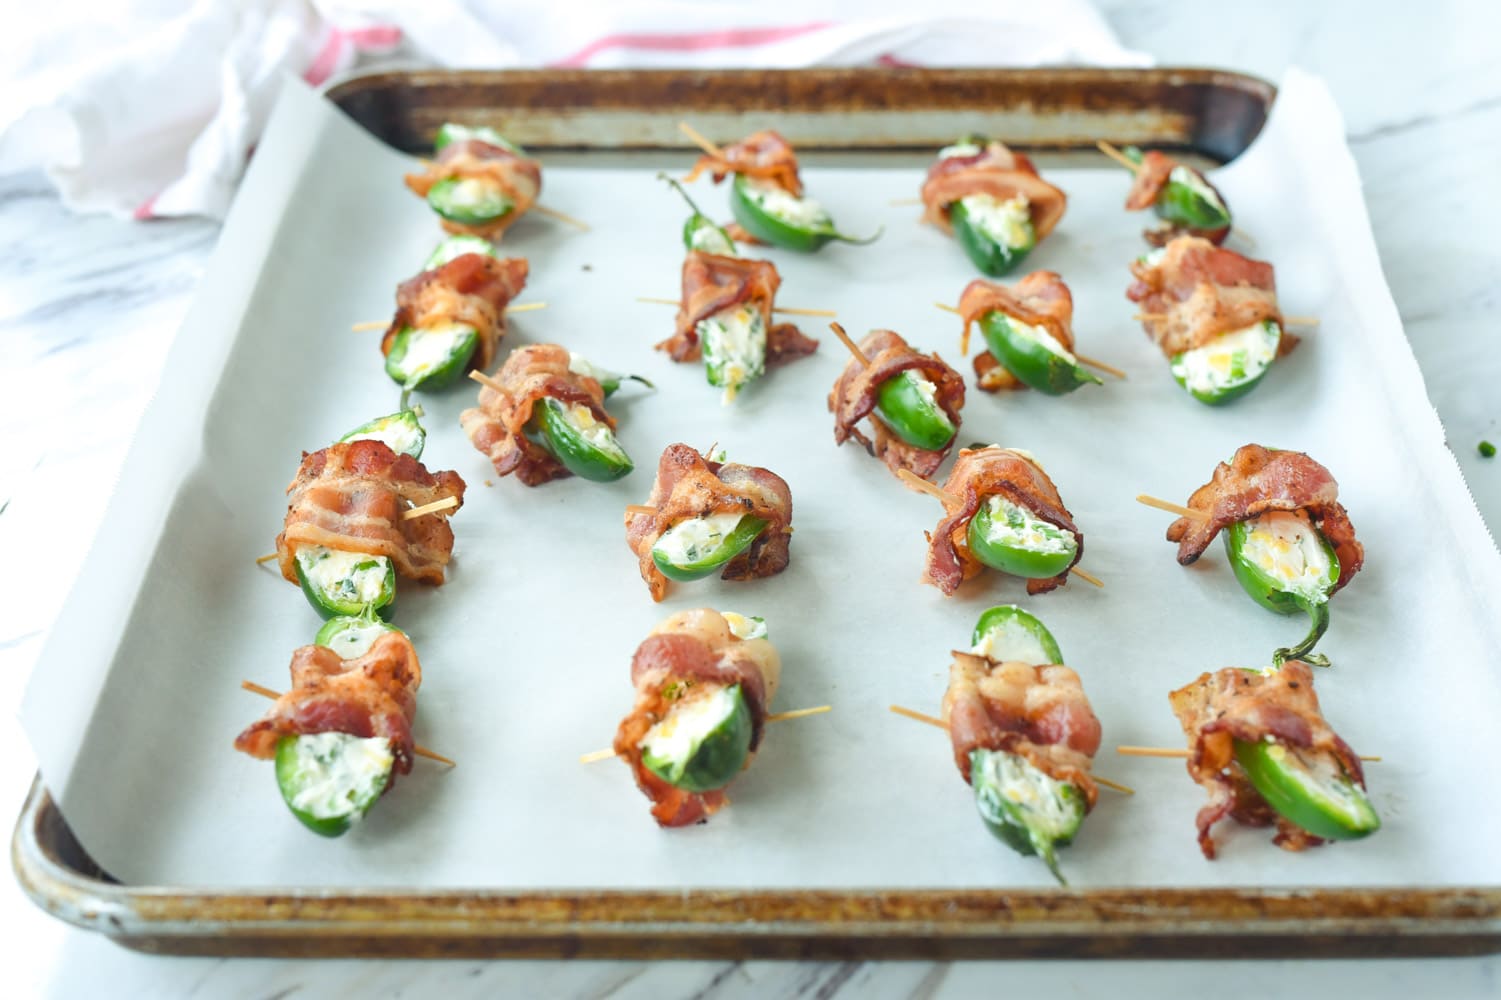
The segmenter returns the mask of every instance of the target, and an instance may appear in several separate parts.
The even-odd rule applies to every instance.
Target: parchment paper
[[[970,392],[959,439],[1029,448],[1043,461],[1086,536],[1084,567],[1105,580],[1028,600],[1021,580],[987,573],[950,600],[917,582],[938,504],[906,489],[855,445],[836,450],[824,398],[848,355],[817,320],[803,326],[824,342],[816,356],[772,373],[725,408],[697,365],[675,365],[650,346],[671,332],[672,308],[636,303],[637,295],[677,296],[683,205],[653,175],[688,165],[684,155],[550,165],[541,200],[592,224],[587,234],[533,215],[506,236],[505,250],[530,257],[533,277],[521,300],[548,302],[546,311],[517,315],[504,346],[557,340],[602,365],[651,377],[655,394],[628,385],[610,404],[638,470],[611,486],[572,479],[532,490],[497,476],[456,425],[473,387],[425,395],[428,466],[457,469],[470,484],[447,586],[402,585],[396,616],[423,658],[416,738],[461,762],[453,771],[422,761],[351,835],[332,842],[308,834],[285,812],[269,765],[233,752],[232,737],[269,704],[237,687],[242,678],[285,689],[289,656],[320,624],[295,587],[252,559],[271,549],[300,454],[397,405],[372,333],[350,333],[351,322],[389,317],[395,283],[413,274],[440,235],[430,211],[400,185],[410,161],[382,147],[302,86],[289,83],[143,426],[98,542],[33,679],[24,714],[45,778],[87,851],[125,883],[222,886],[641,887],[1049,886],[1046,870],[990,839],[941,732],[887,713],[892,702],[936,713],[950,657],[986,606],[1018,601],[1044,618],[1082,678],[1106,733],[1096,770],[1139,791],[1103,797],[1062,864],[1076,886],[1496,884],[1501,874],[1491,732],[1501,709],[1494,652],[1501,647],[1501,563],[1443,439],[1383,279],[1338,114],[1321,83],[1293,73],[1257,146],[1214,178],[1277,275],[1283,310],[1323,321],[1253,394],[1223,410],[1199,406],[1177,387],[1122,296],[1146,217],[1121,211],[1129,178],[1111,165],[1049,173],[1069,193],[1068,215],[1028,265],[1059,270],[1074,289],[1079,350],[1125,368],[1130,379],[1062,397]],[[1132,502],[1143,490],[1180,502],[1247,440],[1308,451],[1332,470],[1369,556],[1365,569],[1334,601],[1318,690],[1331,723],[1359,752],[1383,755],[1367,778],[1385,827],[1374,838],[1293,855],[1272,847],[1269,832],[1222,827],[1222,859],[1206,863],[1194,843],[1194,815],[1205,799],[1178,762],[1118,757],[1117,743],[1183,745],[1165,696],[1206,669],[1265,663],[1272,649],[1302,637],[1306,622],[1261,611],[1237,587],[1218,545],[1186,570],[1162,536],[1170,517]],[[730,787],[733,804],[702,827],[663,832],[620,762],[579,765],[578,754],[608,745],[631,700],[629,657],[652,623],[678,609],[706,605],[766,616],[785,665],[776,711],[832,703],[832,714],[772,726],[756,764]],[[888,229],[872,247],[833,246],[815,257],[765,250],[783,272],[782,305],[834,308],[852,333],[888,326],[960,367],[957,318],[937,311],[974,276],[958,247],[891,200],[916,194],[922,163],[868,156],[860,166],[808,167],[805,182],[850,232]],[[673,441],[725,445],[734,459],[770,467],[790,482],[796,506],[791,568],[769,581],[676,585],[665,604],[653,605],[623,538],[621,507],[645,499],[660,449]],[[698,185],[696,198],[724,215],[725,192]]]

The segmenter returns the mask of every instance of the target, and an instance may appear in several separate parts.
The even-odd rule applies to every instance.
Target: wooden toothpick
[[[716,145],[700,133],[685,121],[680,121],[678,127],[684,134],[709,155],[720,160],[725,160],[726,156],[722,148]]]
[[[765,719],[765,723],[787,721],[825,713],[831,711],[831,705],[824,705],[805,709],[796,710],[770,715]],[[609,759],[618,755],[613,748],[605,748],[580,755],[579,760],[581,764],[589,764]]]
[[[832,310],[788,307],[773,307],[772,312],[776,314],[829,318],[837,316],[837,311]],[[656,297],[638,296],[636,300],[641,303],[678,306],[682,304],[678,300]]]
[[[1121,755],[1155,758],[1178,759],[1187,759],[1191,752],[1187,749],[1165,748],[1123,745],[1116,748],[1116,752]],[[1382,762],[1383,757],[1374,755],[1362,755],[1357,758],[1363,762]]]
[[[960,506],[963,499],[945,491],[936,485],[924,479],[907,469],[900,469],[897,473],[898,477],[906,484],[939,500],[947,506]]]
[[[842,326],[836,322],[832,322],[828,325],[838,338],[856,359],[860,362],[861,366],[868,369],[871,363],[860,348],[848,335]]]
[[[628,516],[644,515],[651,516],[657,514],[657,508],[647,505],[641,505],[633,504],[626,506],[625,511]]]
[[[467,374],[470,379],[494,390],[498,392],[506,392],[505,388],[502,383],[492,377],[477,370],[472,370]]]
[[[414,507],[404,512],[402,516],[402,520],[413,520],[420,517],[450,509],[458,506],[460,502],[457,497],[450,496],[420,506]]]
[[[255,561],[257,565],[262,565],[278,558],[279,553],[274,552],[258,557]]]
[[[539,204],[533,204],[532,209],[540,214],[563,222],[576,227],[582,231],[590,231],[590,226],[582,221],[555,209]]]
[[[1209,514],[1203,511],[1177,504],[1146,494],[1138,494],[1135,499],[1141,504],[1194,520],[1204,521],[1209,519]]]
[[[1123,380],[1128,377],[1125,372],[1102,361],[1074,352],[1075,360],[1090,367],[1096,368]],[[957,308],[940,302],[934,302],[935,307],[952,314],[960,315],[961,311]],[[967,354],[967,334],[961,345],[961,352]]]
[[[1076,576],[1097,587],[1103,589],[1105,585],[1099,578],[1075,566],[1070,568],[1067,572],[1071,575]]]
[[[1116,147],[1108,142],[1101,140],[1095,143],[1102,153],[1130,171],[1134,174],[1139,171],[1139,166]]]
[[[414,754],[445,764],[451,767],[455,766],[457,762],[420,745],[414,744],[413,749]],[[245,690],[274,700],[280,698],[281,694],[273,690],[246,680],[243,680],[241,686]]]
[[[941,719],[918,712],[899,705],[890,705],[889,710],[894,713],[947,731],[948,727]],[[1097,775],[1090,774],[1094,781],[1103,786],[1124,794],[1135,795],[1134,789],[1121,783],[1115,782]]]

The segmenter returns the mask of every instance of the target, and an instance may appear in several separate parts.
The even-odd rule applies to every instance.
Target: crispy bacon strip
[[[1167,528],[1167,540],[1179,543],[1178,561],[1185,566],[1195,562],[1222,529],[1269,511],[1306,511],[1314,525],[1333,547],[1341,569],[1335,591],[1344,587],[1363,566],[1363,548],[1343,506],[1338,501],[1338,484],[1326,468],[1302,452],[1269,449],[1252,443],[1239,448],[1228,463],[1218,463],[1209,482],[1194,492],[1186,505],[1207,515],[1204,519],[1180,517]]]
[[[1169,180],[1173,170],[1180,166],[1193,171],[1201,182],[1223,200],[1219,192],[1202,173],[1170,156],[1157,151],[1150,151],[1144,154],[1124,206],[1129,211],[1139,211],[1153,207]],[[1164,221],[1160,226],[1144,231],[1143,236],[1153,246],[1165,246],[1175,237],[1186,234],[1204,238],[1216,245],[1222,244],[1230,232],[1230,226],[1209,230],[1183,228]]]
[[[852,357],[828,396],[828,408],[835,416],[834,440],[841,445],[851,437],[860,442],[870,454],[880,458],[893,473],[904,468],[925,479],[935,473],[953,444],[934,451],[921,449],[902,440],[878,417],[873,416],[880,389],[887,381],[905,371],[914,371],[934,384],[936,402],[955,426],[959,426],[965,391],[963,378],[936,354],[925,355],[911,348],[901,336],[890,330],[873,330],[858,345],[869,362],[867,367]],[[869,416],[875,437],[873,441],[858,429],[857,423]]]
[[[744,304],[760,312],[767,331],[766,364],[770,367],[791,362],[814,352],[819,342],[806,336],[792,323],[772,324],[774,298],[781,280],[775,266],[767,261],[709,254],[691,250],[685,258],[682,271],[682,303],[678,310],[674,335],[654,346],[679,362],[696,361],[703,357],[697,327],[698,323],[728,309]]]
[[[1017,754],[1048,776],[1077,785],[1086,796],[1088,809],[1093,809],[1099,792],[1089,770],[1103,734],[1075,671],[1064,665],[1032,665],[1016,661],[1002,662],[954,650],[949,683],[942,704],[942,716],[951,736],[955,762],[967,782],[971,781],[969,753],[978,748]]]
[[[395,773],[407,774],[411,771],[414,745],[411,729],[416,709],[416,695],[421,683],[421,667],[415,650],[405,634],[395,632],[382,634],[362,657],[345,660],[330,648],[310,644],[294,651],[290,665],[292,688],[278,698],[262,718],[238,734],[235,749],[261,759],[274,759],[278,742],[283,736],[338,732],[361,738],[382,737],[389,741],[395,760],[388,790],[395,782]]]
[[[1292,659],[1270,675],[1231,667],[1201,675],[1196,681],[1171,693],[1168,698],[1188,740],[1190,755],[1187,765],[1190,776],[1209,792],[1209,803],[1197,813],[1198,842],[1205,857],[1212,860],[1217,854],[1211,828],[1226,815],[1249,826],[1276,825],[1278,832],[1273,842],[1287,851],[1299,851],[1324,842],[1278,815],[1253,787],[1234,756],[1234,741],[1255,742],[1270,738],[1311,755],[1330,755],[1351,779],[1364,788],[1363,768],[1357,754],[1331,729],[1321,714],[1309,665]]]
[[[513,209],[497,219],[483,224],[464,224],[445,219],[441,221],[442,228],[449,233],[476,235],[499,243],[508,228],[533,207],[541,188],[541,171],[538,162],[501,147],[475,139],[451,143],[443,148],[432,162],[427,163],[423,172],[405,175],[405,184],[419,196],[425,198],[435,183],[451,177],[480,179],[498,186],[513,203]]]
[[[800,198],[804,189],[799,175],[796,156],[792,146],[778,132],[764,129],[754,133],[738,143],[722,148],[723,158],[705,154],[698,159],[684,181],[692,182],[706,170],[710,172],[714,182],[718,183],[731,173],[771,182]]]
[[[613,746],[618,756],[631,767],[638,786],[653,803],[651,813],[662,827],[676,827],[704,821],[728,801],[722,789],[701,793],[688,792],[664,782],[644,766],[640,744],[647,732],[681,702],[707,696],[719,689],[739,683],[751,713],[753,729],[747,766],[760,745],[768,710],[779,684],[780,660],[774,647],[766,639],[742,640],[733,634],[722,614],[709,608],[676,613],[655,627],[633,656],[631,678],[638,694],[631,713],[620,723]]]
[[[1071,326],[1073,307],[1071,292],[1058,274],[1050,271],[1037,271],[1027,275],[1013,286],[977,279],[966,286],[960,298],[959,311],[964,324],[961,340],[961,353],[967,354],[971,327],[994,310],[1025,324],[1043,328],[1067,350],[1073,352],[1074,340]],[[992,375],[992,386],[986,386],[986,375],[1000,365],[988,349],[976,358],[974,363],[981,390],[989,391],[1027,387],[1007,371],[1008,380]]]
[[[920,194],[925,207],[923,219],[947,232],[952,231],[948,208],[955,202],[973,194],[988,194],[1002,202],[1023,194],[1027,198],[1036,238],[1039,243],[1055,228],[1065,212],[1067,200],[1064,191],[1040,179],[1035,167],[1026,155],[1014,152],[998,141],[993,141],[975,155],[940,158],[930,168]]]
[[[1276,297],[1274,271],[1270,264],[1248,258],[1195,236],[1179,236],[1168,243],[1162,256],[1155,264],[1140,260],[1129,265],[1136,280],[1127,290],[1127,299],[1142,306],[1144,329],[1166,357],[1206,345],[1220,335],[1268,320],[1283,324]],[[1283,330],[1278,355],[1289,353],[1300,339]]]
[[[455,471],[431,473],[412,456],[395,454],[385,443],[371,439],[337,444],[304,456],[296,477],[286,490],[291,496],[283,530],[275,541],[283,578],[296,584],[296,551],[305,544],[389,557],[402,577],[441,586],[452,551],[454,536],[448,520],[459,508],[455,507],[406,521],[400,516],[409,508],[454,496],[461,507],[466,484]]]
[[[638,557],[641,575],[656,602],[664,599],[668,581],[653,562],[651,550],[659,537],[682,520],[722,513],[739,513],[767,520],[767,527],[745,552],[726,563],[720,578],[733,581],[773,576],[785,569],[790,560],[792,497],[785,481],[765,468],[709,461],[687,444],[670,444],[663,452],[647,505],[656,508],[655,514],[626,514],[625,519],[628,546]]]
[[[991,446],[981,449],[962,449],[943,488],[946,493],[962,500],[956,508],[945,502],[945,515],[928,535],[929,551],[922,582],[936,586],[950,597],[963,581],[979,574],[985,567],[969,550],[967,538],[968,525],[988,497],[999,494],[1037,517],[1074,534],[1079,544],[1071,568],[1082,557],[1085,541],[1049,477],[1035,463],[1012,450]],[[1053,578],[1027,580],[1028,594],[1044,593],[1067,583],[1067,569]]]
[[[398,286],[396,313],[382,340],[381,353],[389,355],[399,332],[404,328],[424,329],[451,322],[469,325],[478,332],[478,343],[470,366],[484,371],[493,363],[499,341],[506,332],[505,310],[526,284],[529,263],[523,258],[497,259],[485,254],[464,254],[437,268],[422,272]]]
[[[523,432],[539,400],[552,398],[569,405],[583,405],[591,411],[595,420],[614,429],[617,423],[605,410],[603,389],[595,379],[569,371],[569,352],[557,344],[523,346],[513,351],[494,379],[502,385],[501,391],[486,385],[479,390],[478,406],[464,410],[458,419],[474,446],[491,460],[499,476],[514,472],[525,485],[532,486],[572,475],[546,448],[529,440]]]

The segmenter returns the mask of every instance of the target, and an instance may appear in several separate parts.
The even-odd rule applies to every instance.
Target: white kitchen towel
[[[389,66],[502,67],[787,67],[821,65],[956,66],[1151,65],[1146,55],[1122,48],[1089,0],[988,0],[927,0],[916,13],[910,4],[799,2],[612,2],[608,0],[425,0],[120,0],[81,18],[75,5],[54,12],[33,4],[32,23],[0,43],[0,145],[0,171],[43,167],[70,209],[144,218],[185,215],[223,217],[285,73],[295,73],[317,86],[351,71]]]

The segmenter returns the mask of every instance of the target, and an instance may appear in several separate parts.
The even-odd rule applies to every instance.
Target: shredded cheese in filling
[[[363,806],[373,801],[387,781],[394,759],[388,740],[379,737],[361,738],[344,733],[328,732],[299,736],[295,744],[296,766],[301,782],[290,803],[293,807],[318,819],[349,817],[353,822],[363,815]]]
[[[1070,554],[1077,549],[1077,540],[1073,533],[1035,517],[1029,511],[997,494],[986,499],[986,508],[992,522],[987,538],[991,543],[1045,554]]]
[[[1223,334],[1202,347],[1186,351],[1174,358],[1171,365],[1173,373],[1191,391],[1206,393],[1223,391],[1249,383],[1262,376],[1275,359],[1281,336],[1280,326],[1271,321],[1263,321],[1248,327]]]
[[[977,755],[979,759],[972,763],[972,782],[976,788],[992,791],[1026,813],[1028,826],[1049,839],[1057,839],[1067,835],[1076,827],[1080,819],[1080,807],[1076,796],[1064,794],[1072,785],[1047,775],[1016,755],[997,750]]]
[[[1306,513],[1277,511],[1263,514],[1249,521],[1242,553],[1285,590],[1312,600],[1324,599],[1331,567],[1327,551]]]
[[[1214,209],[1225,216],[1229,215],[1228,209],[1214,191],[1202,181],[1199,175],[1188,167],[1180,165],[1172,168],[1168,179],[1169,183],[1177,183],[1186,187],[1209,204]]]
[[[674,565],[685,566],[710,558],[740,522],[744,515],[737,513],[721,513],[680,521],[660,536],[653,547],[654,552]]]
[[[409,380],[418,379],[450,360],[455,353],[461,349],[466,338],[476,337],[474,328],[464,324],[450,323],[426,328],[412,329],[407,335],[405,352],[397,364]]]
[[[745,178],[744,187],[750,201],[763,211],[781,221],[800,228],[831,228],[832,221],[819,202],[809,198],[800,198],[770,180]]]
[[[387,557],[355,552],[346,552],[319,546],[301,546],[295,554],[307,579],[320,592],[341,603],[371,604],[380,598],[391,564]]]
[[[1019,194],[1003,202],[989,194],[974,194],[960,199],[970,222],[985,235],[999,244],[1013,248],[1029,247],[1036,241],[1030,225],[1031,220],[1029,202],[1025,195]]]
[[[707,376],[710,384],[724,387],[724,403],[732,402],[741,387],[764,373],[767,331],[761,311],[752,304],[743,304],[715,314],[699,322],[696,327],[701,340]]]
[[[676,762],[686,759],[709,733],[731,716],[735,710],[735,701],[728,687],[720,687],[706,695],[681,701],[675,704],[663,719],[649,729],[638,744],[644,753],[656,759]]]

